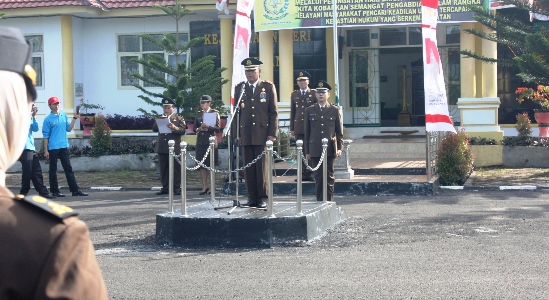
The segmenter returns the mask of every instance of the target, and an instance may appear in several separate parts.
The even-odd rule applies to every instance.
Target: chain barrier
[[[316,167],[312,168],[308,165],[308,162],[306,157],[307,156],[302,153],[302,160],[304,163],[307,169],[314,172],[315,171],[317,171],[322,164],[325,155],[327,151],[327,147],[325,148],[324,148],[319,161]]]
[[[276,157],[277,158],[282,160],[286,162],[292,158],[298,153],[296,152],[298,151],[294,150],[290,153],[290,155],[286,157],[282,157],[275,151],[273,151],[273,153]]]
[[[203,158],[200,162],[192,155],[193,154],[187,153],[196,164],[197,162],[197,166],[189,168],[190,167],[186,167],[187,170],[192,170],[190,171],[196,170],[201,167],[213,172],[226,174],[239,172],[253,165],[254,164],[266,154],[266,151],[264,151],[260,154],[253,160],[245,166],[242,167],[231,171],[221,170],[215,169],[204,165],[204,162],[210,151],[209,147]],[[181,156],[173,154],[176,159],[179,163],[181,163],[179,157]]]

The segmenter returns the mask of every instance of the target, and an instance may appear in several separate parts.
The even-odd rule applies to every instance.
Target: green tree
[[[166,61],[163,55],[151,54],[144,58],[133,60],[144,66],[144,74],[133,73],[131,76],[143,82],[148,86],[161,87],[165,89],[160,93],[150,91],[140,84],[133,84],[145,94],[138,96],[147,103],[154,106],[162,106],[161,99],[166,97],[175,100],[177,113],[187,118],[193,118],[200,106],[199,101],[201,95],[208,94],[213,98],[212,107],[224,112],[221,97],[221,86],[229,81],[220,75],[227,68],[215,68],[214,56],[206,56],[192,62],[188,67],[186,63],[184,57],[192,47],[203,43],[204,38],[195,38],[186,43],[180,39],[179,28],[179,21],[191,11],[183,8],[180,3],[168,7],[156,4],[155,7],[161,9],[175,20],[176,28],[175,33],[166,34],[159,38],[149,34],[139,35],[171,55],[175,56],[175,64],[171,64]],[[148,116],[159,115],[160,113],[154,110],[148,111],[141,108],[137,110]]]
[[[496,59],[484,56],[469,50],[464,50],[460,53],[490,63],[497,63],[502,66],[518,67],[521,73],[517,74],[524,82],[546,85],[549,84],[549,66],[548,62],[549,56],[549,31],[543,26],[535,26],[530,20],[529,16],[530,12],[549,16],[549,0],[539,0],[533,5],[529,5],[527,1],[519,0],[504,0],[503,3],[515,5],[515,8],[495,11],[489,11],[481,6],[471,5],[467,5],[475,14],[474,19],[495,32],[489,33],[484,31],[473,29],[468,29],[464,31],[486,40],[492,41],[505,46],[514,54],[514,58],[510,59]]]

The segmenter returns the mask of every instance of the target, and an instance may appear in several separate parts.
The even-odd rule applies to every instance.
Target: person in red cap
[[[0,27],[0,238],[0,299],[108,299],[107,289],[96,259],[88,228],[84,222],[77,217],[77,212],[69,207],[56,203],[37,195],[30,197],[15,196],[5,185],[5,171],[17,161],[24,147],[30,125],[30,111],[32,103],[36,98],[36,91],[33,85],[36,74],[28,64],[31,51],[22,34],[17,29]]]
[[[67,133],[73,130],[75,122],[80,116],[78,111],[70,122],[66,114],[60,111],[60,100],[55,96],[48,98],[48,105],[52,112],[44,119],[42,131],[43,135],[44,153],[45,157],[49,159],[49,175],[50,191],[53,196],[60,197],[66,196],[60,193],[57,176],[57,160],[60,159],[72,196],[88,196],[88,194],[81,191],[77,183],[70,161],[68,149],[69,145]]]

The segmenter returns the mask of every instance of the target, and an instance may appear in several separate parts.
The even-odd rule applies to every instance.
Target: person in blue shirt
[[[69,145],[67,133],[73,130],[75,122],[79,116],[79,111],[69,123],[67,115],[59,110],[60,106],[60,102],[57,97],[53,96],[48,99],[48,105],[52,112],[44,119],[42,131],[43,134],[44,152],[45,157],[49,159],[49,175],[50,191],[54,197],[64,197],[65,195],[60,193],[57,176],[57,160],[60,159],[72,196],[87,196],[88,194],[81,191],[76,181],[74,173],[70,162],[68,149]]]
[[[35,152],[35,147],[33,133],[39,131],[39,125],[35,118],[38,109],[33,102],[31,112],[31,122],[25,147],[23,152],[19,159],[22,165],[22,185],[19,194],[26,196],[30,189],[30,182],[32,182],[36,191],[42,196],[46,198],[56,198],[49,193],[47,188],[43,183],[43,178],[41,166],[38,157]]]

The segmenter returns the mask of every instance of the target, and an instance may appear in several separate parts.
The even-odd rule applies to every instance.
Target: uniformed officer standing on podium
[[[309,88],[310,74],[305,71],[299,71],[296,78],[299,89],[291,93],[291,98],[290,132],[295,138],[295,140],[304,140],[304,114],[306,108],[317,103],[316,90]],[[307,168],[303,162],[301,162],[303,166],[302,171],[302,181],[314,181],[312,171]],[[311,160],[307,164],[312,165]]]
[[[334,160],[341,155],[343,144],[343,130],[339,108],[335,105],[331,105],[328,101],[330,94],[331,86],[326,82],[322,80],[317,83],[316,92],[318,104],[308,107],[305,111],[305,131],[304,152],[308,159],[312,159],[313,167],[317,166],[321,158],[322,152],[322,139],[328,139],[327,156],[327,201],[333,201],[333,195],[335,179],[334,174]],[[321,165],[314,173],[316,189],[316,195],[317,201],[322,201],[323,187],[323,168]]]
[[[240,98],[241,93],[243,92],[239,107],[239,119],[238,130],[234,121],[230,132],[238,135],[239,143],[242,147],[243,153],[243,163],[246,165],[251,162],[265,150],[265,144],[268,140],[275,141],[278,131],[278,116],[277,95],[275,87],[273,83],[259,78],[261,72],[260,67],[262,62],[254,58],[246,58],[241,63],[244,67],[247,81],[238,84],[235,88],[235,93],[234,97],[235,101]],[[264,155],[253,165],[245,169],[245,180],[248,197],[248,202],[241,205],[244,207],[252,207],[265,208],[267,199],[267,181],[268,171]]]
[[[158,132],[158,137],[155,146],[155,151],[158,155],[160,168],[160,176],[162,187],[160,191],[156,193],[158,195],[169,194],[169,149],[168,140],[175,140],[174,150],[175,154],[179,154],[181,152],[180,148],[181,136],[185,134],[186,124],[183,118],[175,113],[175,102],[171,99],[165,97],[162,101],[163,110],[164,114],[159,118],[168,118],[169,121],[167,125],[168,129],[168,133],[162,133],[155,121],[152,128],[153,132]],[[174,185],[173,190],[175,195],[179,195],[181,192],[180,182],[181,184],[181,165],[175,160],[173,173],[174,179]]]
[[[50,201],[40,196],[26,197],[15,197],[5,185],[5,171],[17,161],[24,148],[30,123],[30,110],[32,103],[36,98],[36,91],[33,85],[36,74],[28,64],[30,56],[30,47],[17,29],[0,27],[0,238],[0,299],[108,299],[106,287],[94,253],[94,249],[90,239],[88,227],[76,217],[77,213],[70,208]]]

